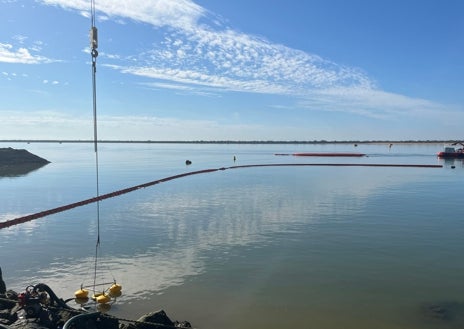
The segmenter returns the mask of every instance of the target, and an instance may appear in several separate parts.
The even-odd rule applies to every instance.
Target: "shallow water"
[[[111,314],[134,319],[147,312],[163,308],[172,319],[187,320],[199,328],[275,328],[299,326],[317,328],[458,328],[464,327],[463,243],[464,229],[462,217],[458,211],[464,194],[464,166],[462,161],[444,162],[434,155],[443,145],[394,145],[391,149],[386,145],[258,145],[150,144],[99,144],[99,190],[101,194],[182,173],[197,170],[255,164],[337,163],[442,164],[444,168],[289,166],[230,169],[189,176],[163,183],[100,202],[100,219],[99,280],[110,281],[114,278],[123,285],[123,295],[112,307]],[[97,226],[97,204],[91,204],[0,231],[0,264],[8,287],[21,292],[29,284],[44,282],[66,300],[83,284],[92,283]],[[0,145],[23,148],[51,161],[49,165],[25,176],[0,178],[0,221],[90,198],[96,194],[95,157],[92,144],[33,144]],[[274,153],[313,152],[362,152],[369,156],[361,158],[331,158],[279,157]],[[426,311],[431,304],[446,307],[448,317],[441,319]],[[184,165],[187,158],[193,162],[191,166]]]

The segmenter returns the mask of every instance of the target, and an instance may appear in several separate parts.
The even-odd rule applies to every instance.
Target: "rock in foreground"
[[[186,321],[182,322],[172,321],[163,310],[158,311],[147,314],[135,321],[124,319],[119,319],[101,312],[95,312],[75,309],[67,305],[67,302],[57,297],[50,287],[44,284],[39,284],[27,287],[25,291],[19,294],[11,290],[7,290],[4,282],[2,278],[2,272],[0,267],[0,329],[56,329],[60,328],[67,329],[160,329],[191,328],[190,323]]]

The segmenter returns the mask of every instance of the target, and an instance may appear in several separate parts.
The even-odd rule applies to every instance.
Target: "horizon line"
[[[399,144],[403,143],[450,143],[458,141],[456,140],[344,140],[293,140],[217,140],[141,140],[97,140],[97,143],[142,143],[165,144],[370,144],[376,143],[381,144],[391,144],[395,143]],[[88,139],[84,140],[52,139],[5,139],[0,141],[0,143],[79,143],[95,143],[95,140]]]

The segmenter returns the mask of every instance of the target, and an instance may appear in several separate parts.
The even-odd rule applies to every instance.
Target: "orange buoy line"
[[[99,201],[131,192],[136,190],[172,180],[193,175],[213,172],[221,170],[260,167],[298,166],[331,166],[338,167],[342,166],[351,167],[393,167],[416,168],[442,168],[443,165],[399,164],[363,164],[341,163],[280,163],[276,164],[255,164],[224,167],[213,169],[207,169],[189,172],[176,175],[138,185],[101,195],[81,201],[69,204],[55,208],[24,216],[2,222],[0,222],[0,229],[5,228],[24,223],[47,216]]]
[[[310,152],[306,153],[277,153],[274,155],[279,156],[302,156],[323,157],[361,157],[366,156],[366,154],[360,153],[345,153],[333,152],[329,153],[325,152]]]
[[[443,168],[443,165],[416,164],[369,164],[347,163],[293,163],[291,164],[284,163],[280,164],[264,164],[246,165],[229,167],[224,169],[231,169],[251,167],[258,167],[281,166],[332,166],[339,167],[343,166],[348,167],[393,167],[416,168]]]
[[[24,223],[47,216],[68,210],[113,197],[124,194],[143,188],[171,180],[191,175],[205,173],[220,170],[218,169],[207,169],[205,170],[185,173],[142,184],[135,186],[101,195],[81,201],[69,204],[55,208],[24,216],[2,222],[0,222],[0,229],[6,228],[12,226]]]

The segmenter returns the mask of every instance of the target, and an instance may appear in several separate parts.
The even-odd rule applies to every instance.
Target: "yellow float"
[[[83,299],[88,298],[88,290],[82,288],[78,290],[75,293],[75,298],[78,299]]]
[[[112,297],[120,297],[122,293],[121,291],[122,287],[121,285],[114,283],[109,289],[109,295]]]
[[[111,299],[111,297],[109,295],[105,294],[100,294],[100,295],[96,297],[96,299],[97,303],[102,304],[108,303]]]

